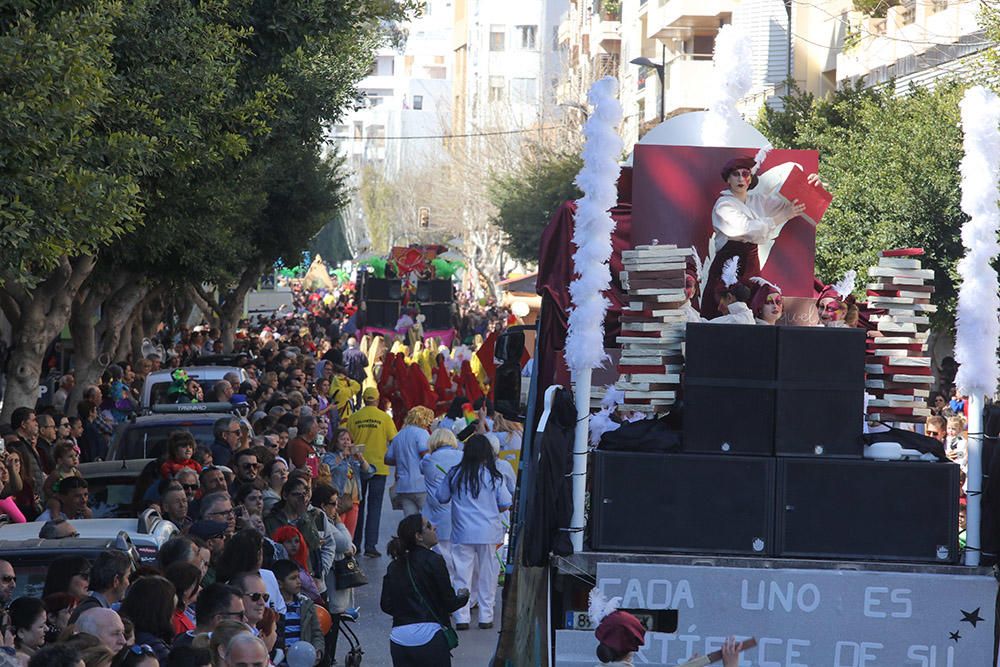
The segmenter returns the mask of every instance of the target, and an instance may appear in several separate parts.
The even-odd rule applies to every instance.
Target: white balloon
[[[315,647],[308,642],[300,640],[290,647],[287,652],[287,663],[289,667],[314,667],[317,657],[317,653]]]

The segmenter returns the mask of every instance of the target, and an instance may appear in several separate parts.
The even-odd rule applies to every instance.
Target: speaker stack
[[[603,550],[755,555],[778,557],[942,563],[957,563],[959,467],[951,463],[871,461],[863,458],[864,372],[865,334],[861,329],[692,324],[687,327],[685,356],[683,454],[595,452],[592,547]]]
[[[420,311],[426,318],[423,326],[425,331],[447,329],[452,326],[452,319],[454,296],[452,281],[443,279],[417,281],[416,301],[420,304]]]

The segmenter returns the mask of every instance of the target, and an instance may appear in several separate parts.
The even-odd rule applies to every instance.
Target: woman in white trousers
[[[493,615],[499,571],[496,549],[503,539],[502,514],[510,507],[512,499],[501,474],[496,467],[491,444],[485,436],[477,434],[466,440],[461,463],[449,471],[434,494],[439,503],[451,503],[452,519],[452,554],[455,570],[454,586],[474,590],[479,606],[479,628],[493,628]],[[468,629],[471,617],[469,604],[455,612],[456,630]]]

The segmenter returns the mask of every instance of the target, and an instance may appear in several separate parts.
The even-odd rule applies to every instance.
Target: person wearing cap
[[[362,397],[365,406],[349,417],[346,426],[356,447],[361,450],[366,461],[376,469],[374,475],[366,480],[362,478],[361,500],[358,512],[358,521],[354,536],[354,543],[360,552],[363,543],[365,556],[378,557],[382,555],[377,549],[382,505],[389,469],[384,460],[390,442],[398,433],[392,418],[378,407],[379,395],[377,388],[369,387],[364,389]]]
[[[760,274],[760,265],[757,246],[775,240],[786,222],[804,211],[805,206],[797,201],[789,202],[775,192],[767,194],[751,192],[757,184],[756,161],[751,157],[738,157],[730,160],[724,165],[720,173],[728,188],[722,191],[713,208],[712,222],[715,233],[715,256],[710,267],[705,292],[702,296],[701,315],[710,320],[718,315],[719,294],[722,288],[722,267],[731,257],[740,257],[741,273],[745,279]],[[809,174],[809,183],[818,183],[818,177],[814,174]]]
[[[843,279],[834,284],[824,286],[816,300],[816,304],[820,325],[835,328],[857,326],[858,310],[853,293],[856,281],[856,271],[850,270],[845,275]]]
[[[750,278],[751,286],[750,308],[757,324],[766,325],[775,325],[783,314],[782,291],[778,286],[758,276]]]
[[[621,610],[613,610],[601,619],[595,632],[598,643],[596,654],[601,663],[619,667],[632,667],[635,652],[645,644],[644,637],[646,630],[639,620],[631,613]],[[739,667],[739,654],[735,638],[729,637],[722,646],[723,667]]]

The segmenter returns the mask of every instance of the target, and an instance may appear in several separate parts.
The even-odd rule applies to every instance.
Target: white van
[[[183,368],[191,379],[197,380],[204,391],[206,401],[214,401],[213,389],[215,384],[222,379],[229,373],[239,374],[240,382],[246,381],[249,377],[243,368],[232,366],[191,366]],[[169,402],[167,392],[172,384],[171,373],[174,369],[164,369],[149,373],[146,378],[143,387],[141,408],[148,410],[154,405]],[[237,392],[239,387],[234,387]]]

